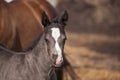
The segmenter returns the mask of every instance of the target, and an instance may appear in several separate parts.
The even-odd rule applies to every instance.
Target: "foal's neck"
[[[47,67],[45,68],[49,68],[53,65],[52,58],[51,60],[49,53],[48,55],[47,47],[44,37],[45,34],[43,33],[42,35],[37,38],[35,43],[34,47],[31,52],[33,53],[31,54],[33,54],[41,60],[41,63],[45,66]],[[43,63],[44,63],[45,64],[43,64]]]
[[[53,74],[53,73],[50,72],[54,72],[54,65],[52,59],[50,58],[50,55],[48,54],[47,47],[45,40],[44,40],[44,32],[40,38],[38,38],[38,41],[34,48],[32,49],[32,54],[34,54],[34,56],[36,56],[37,60],[39,62],[38,65],[41,71],[41,74],[46,74],[48,76],[49,79],[49,74]],[[55,73],[54,74],[55,74]]]
[[[40,35],[39,35],[32,45],[28,50],[31,49],[32,51],[37,53],[43,55],[44,52],[46,54],[47,53],[46,48],[46,46],[44,38],[44,32]]]

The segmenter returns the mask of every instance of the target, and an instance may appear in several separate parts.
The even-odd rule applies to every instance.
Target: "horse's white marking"
[[[54,28],[50,29],[52,30],[52,36],[55,40],[55,48],[58,54],[58,57],[61,58],[62,58],[62,52],[59,45],[58,40],[58,39],[60,36],[60,32],[59,28]]]
[[[8,3],[9,3],[13,1],[14,0],[4,0]]]
[[[56,7],[60,1],[61,0],[47,0],[52,6],[56,8]]]

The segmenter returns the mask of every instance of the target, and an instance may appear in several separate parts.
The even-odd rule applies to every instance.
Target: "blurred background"
[[[56,9],[59,12],[57,13],[61,13],[65,10],[67,10],[69,14],[69,22],[68,22],[66,27],[67,37],[67,42],[65,48],[65,55],[68,61],[69,61],[78,77],[79,77],[78,80],[120,80],[120,0],[48,0]],[[71,80],[71,79],[68,74],[67,75],[64,71],[64,80]]]

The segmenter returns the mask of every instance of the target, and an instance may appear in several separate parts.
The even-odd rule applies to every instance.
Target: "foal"
[[[61,66],[61,65],[63,61],[63,57],[62,55],[66,38],[65,32],[64,29],[65,24],[68,19],[68,15],[66,11],[65,11],[63,15],[61,17],[57,17],[50,21],[45,13],[42,14],[42,23],[45,28],[44,32],[39,36],[38,37],[34,42],[32,46],[26,51],[22,52],[15,52],[8,49],[2,46],[0,46],[0,80],[56,80],[55,67],[54,69],[55,65],[57,67]]]

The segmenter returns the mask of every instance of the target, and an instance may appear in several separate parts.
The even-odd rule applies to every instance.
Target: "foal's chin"
[[[55,64],[55,67],[58,68],[62,67],[62,64]]]

